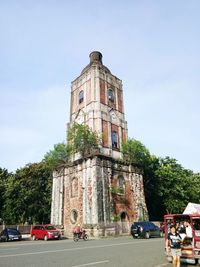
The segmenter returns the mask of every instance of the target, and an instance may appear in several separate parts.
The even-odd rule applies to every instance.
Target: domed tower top
[[[94,52],[91,52],[89,56],[90,58],[90,64],[94,63],[98,63],[102,64],[102,57],[103,57],[101,53],[97,51],[92,51]]]
[[[91,69],[89,68],[93,65],[96,65],[97,64],[101,66],[101,70],[102,69],[107,72],[110,73],[111,73],[109,69],[105,66],[103,65],[102,61],[102,57],[103,57],[101,53],[98,51],[94,51],[89,54],[90,62],[82,71],[81,74],[82,74],[89,69]]]

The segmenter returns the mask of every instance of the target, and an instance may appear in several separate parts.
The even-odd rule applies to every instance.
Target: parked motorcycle
[[[73,240],[76,242],[80,240],[78,239],[84,239],[82,240],[87,241],[89,237],[88,236],[85,230],[81,231],[83,232],[77,233],[73,233]]]

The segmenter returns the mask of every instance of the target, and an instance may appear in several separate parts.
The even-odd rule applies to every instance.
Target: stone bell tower
[[[141,219],[146,219],[148,215],[146,207],[143,186],[143,182],[142,171],[135,166],[129,165],[123,162],[121,150],[122,145],[127,139],[127,124],[125,120],[123,101],[122,81],[111,73],[109,69],[103,65],[102,58],[102,53],[95,51],[89,54],[90,60],[89,64],[82,70],[80,75],[71,83],[71,97],[70,118],[69,127],[75,122],[81,124],[85,124],[102,136],[103,141],[97,154],[83,158],[79,157],[74,157],[65,165],[54,171],[53,178],[52,203],[51,214],[51,223],[64,226],[66,235],[70,235],[74,227],[77,223],[90,230],[92,235],[106,235],[111,224],[115,225],[118,233],[130,231],[129,227],[129,223]]]
[[[122,144],[127,138],[127,124],[125,120],[123,102],[122,82],[116,76],[112,75],[110,71],[102,62],[102,53],[95,51],[89,55],[90,59],[90,63],[82,70],[81,75],[72,82],[71,101],[70,123],[74,122],[87,124],[90,128],[103,136],[103,143],[101,153],[112,158],[121,158],[121,154],[120,152]]]

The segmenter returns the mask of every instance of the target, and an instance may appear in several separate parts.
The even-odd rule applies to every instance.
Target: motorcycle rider
[[[83,231],[79,223],[76,227],[75,225],[74,232],[74,234],[78,235],[78,236],[80,239]]]

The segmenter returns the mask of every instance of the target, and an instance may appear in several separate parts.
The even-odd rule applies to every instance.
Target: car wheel
[[[37,240],[36,239],[35,235],[33,235],[32,238],[33,241]]]
[[[150,236],[149,232],[146,232],[145,234],[145,238],[148,239],[150,238]]]
[[[48,236],[46,234],[44,237],[45,242],[46,241],[48,240]]]

